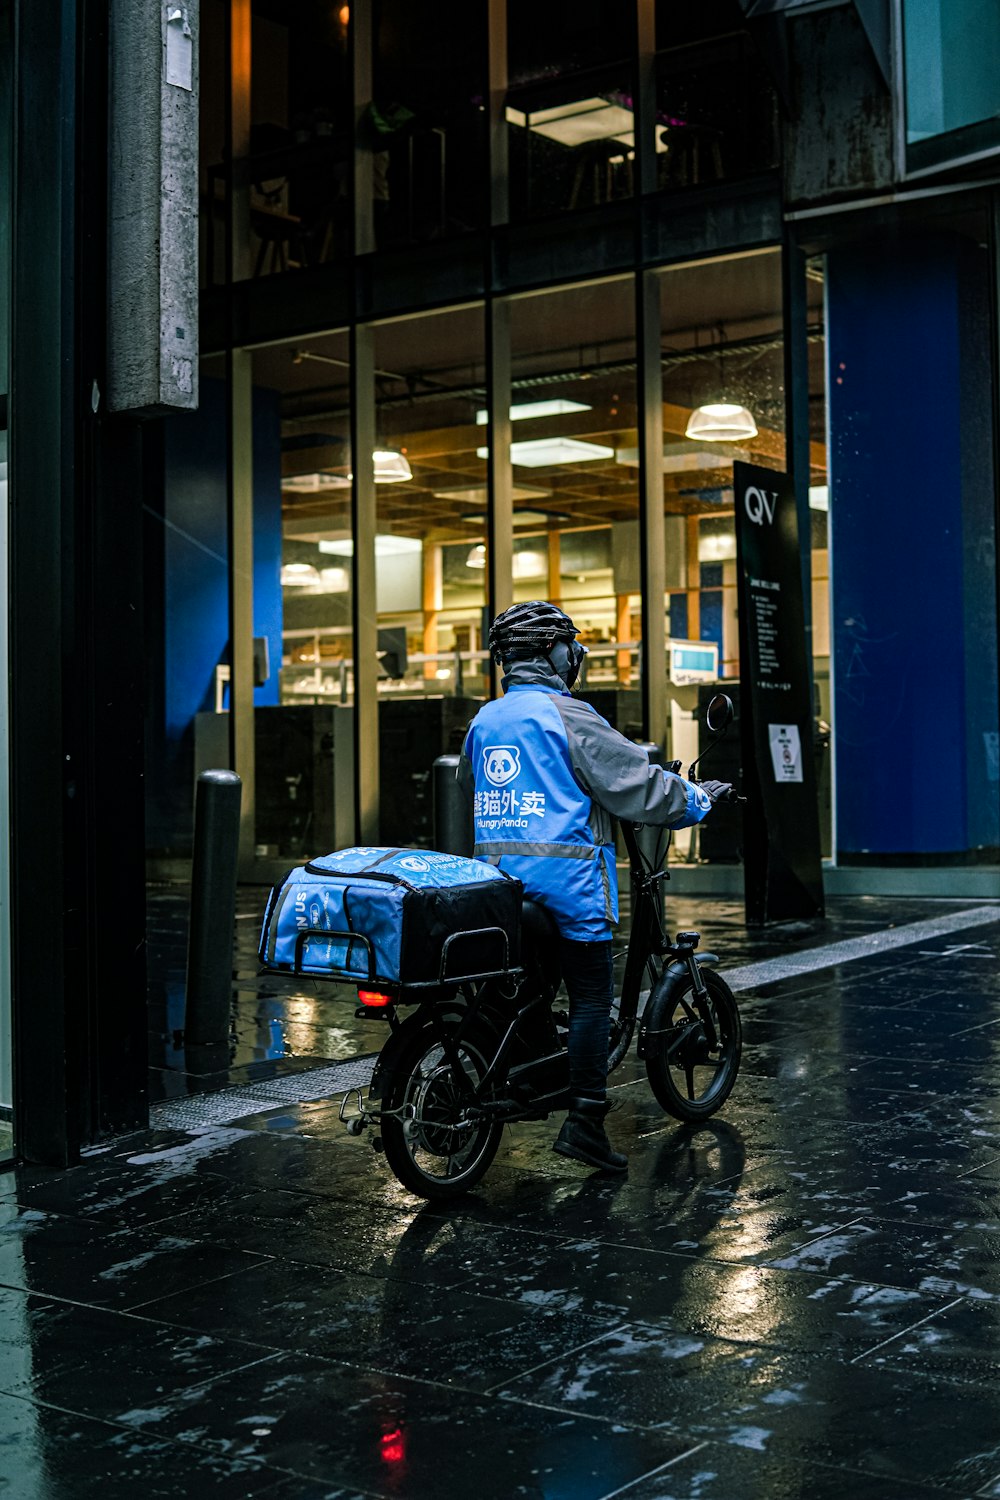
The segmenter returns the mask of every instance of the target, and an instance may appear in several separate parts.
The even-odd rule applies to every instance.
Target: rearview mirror
[[[725,693],[717,693],[711,698],[706,711],[706,724],[711,733],[720,733],[727,729],[734,717],[734,708],[731,700]]]

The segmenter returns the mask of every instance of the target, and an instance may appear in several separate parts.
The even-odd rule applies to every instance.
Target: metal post
[[[645,825],[636,830],[636,839],[639,849],[651,864],[655,861],[657,847],[667,837],[664,828],[658,825]],[[651,764],[663,767],[664,761],[663,749],[660,744],[650,741],[639,741],[639,748],[646,751]],[[661,917],[663,909],[663,883],[659,882],[656,889]],[[632,912],[634,917],[636,898],[637,893],[633,885],[631,893],[632,903]]]
[[[351,336],[351,449],[354,474],[352,520],[353,552],[352,602],[356,792],[356,837],[360,843],[371,844],[378,840],[380,771],[377,675],[376,529],[377,509],[373,457],[376,444],[374,328],[355,324]]]
[[[513,547],[513,482],[511,466],[511,369],[510,304],[502,299],[492,299],[487,306],[487,357],[489,381],[487,402],[489,418],[487,537],[487,603],[490,619],[494,619],[513,602],[512,573]],[[499,697],[499,674],[491,670],[491,697]]]
[[[254,499],[252,451],[253,415],[252,356],[249,350],[233,348],[226,354],[229,459],[228,464],[228,507],[230,666],[229,716],[230,766],[240,777],[243,785],[241,816],[240,867],[245,876],[252,874],[255,844],[255,747],[253,625],[254,570],[253,558],[253,521]]]
[[[432,790],[434,847],[442,852],[471,857],[473,852],[473,827],[467,800],[456,780],[456,773],[460,760],[458,754],[445,754],[434,759],[432,771]]]
[[[489,96],[490,226],[506,224],[509,213],[509,171],[508,126],[506,116],[506,96],[508,85],[507,31],[507,0],[487,0]]]
[[[239,846],[242,783],[239,776],[228,770],[207,770],[198,777],[195,808],[195,823],[185,1004],[185,1041],[188,1046],[223,1043],[229,1035],[232,998],[232,959]]]
[[[642,593],[642,694],[644,733],[652,741],[665,741],[667,708],[665,606],[666,577],[663,460],[663,416],[659,284],[655,273],[641,270],[636,273],[636,333],[638,349],[638,378],[640,482],[640,558]]]

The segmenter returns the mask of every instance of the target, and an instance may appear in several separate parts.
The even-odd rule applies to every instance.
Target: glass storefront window
[[[489,692],[488,655],[485,649],[487,450],[484,308],[479,304],[382,325],[375,330],[376,394],[376,602],[379,638],[380,838],[387,844],[433,844],[430,771],[437,756],[460,749],[467,723]]]
[[[630,277],[579,285],[511,299],[512,399],[512,449],[515,543],[513,566],[514,600],[547,597],[572,615],[589,650],[580,691],[612,724],[633,737],[641,735],[641,630],[637,408],[633,281]]]
[[[738,701],[740,672],[733,478],[733,460],[750,462],[781,471],[785,469],[784,345],[780,251],[722,258],[663,271],[660,281],[664,432],[663,472],[665,527],[669,756],[688,763],[698,752],[698,705],[714,690],[712,680],[696,681],[672,648],[683,642],[712,645],[717,663],[715,679]],[[738,852],[738,819],[723,810],[699,836],[685,830],[673,840],[674,857],[689,857],[695,837],[703,857],[735,860]],[[721,403],[742,409],[747,437],[715,442],[697,436],[696,413]],[[728,752],[735,755],[736,738],[731,739]]]
[[[233,186],[239,196],[240,242],[236,248],[235,279],[252,279],[320,265],[350,254],[352,239],[351,187],[353,142],[353,116],[349,39],[350,6],[318,0],[252,0],[248,79],[237,61],[232,83],[248,114],[248,136],[234,145]],[[203,73],[208,85],[203,97],[201,143],[204,200],[210,207],[204,253],[207,284],[225,280],[226,142],[224,78],[229,6],[215,0],[203,11]]]
[[[539,6],[527,0],[508,0],[508,47],[509,87],[506,102],[510,181],[510,213],[513,220],[599,206],[632,196],[634,189],[634,93],[635,11],[607,0],[589,0],[572,8]]]
[[[656,108],[655,141],[658,187],[662,190],[686,189],[735,180],[775,168],[779,162],[778,101],[768,69],[759,55],[737,0],[713,0],[686,8],[661,0],[656,6]]]
[[[352,570],[349,345],[347,333],[332,333],[254,351],[254,632],[258,667],[254,709],[256,846],[257,859],[288,859],[353,842],[353,702]]]
[[[912,171],[1000,147],[1000,81],[994,61],[1000,48],[1000,8],[991,0],[901,0],[907,165]]]
[[[448,0],[429,9],[401,0],[379,0],[374,9],[373,99],[362,123],[362,143],[373,150],[375,237],[378,248],[444,238],[482,227],[487,206],[486,7]]]
[[[818,807],[822,857],[833,858],[833,808],[831,638],[829,475],[827,457],[826,335],[824,299],[826,268],[824,256],[814,256],[807,263],[807,319],[811,461],[809,493],[812,639],[814,694],[814,750],[816,758]]]

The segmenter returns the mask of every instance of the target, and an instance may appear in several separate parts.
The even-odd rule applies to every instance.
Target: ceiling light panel
[[[526,467],[548,467],[563,464],[574,464],[614,458],[614,448],[570,438],[551,438],[512,443],[510,451],[512,464]],[[476,456],[484,458],[488,457],[488,448],[478,448]]]
[[[509,413],[511,421],[524,420],[541,417],[560,415],[581,411],[587,411],[592,409],[590,405],[560,398],[512,405]],[[484,408],[476,411],[476,424],[482,426],[488,424],[488,413]]]

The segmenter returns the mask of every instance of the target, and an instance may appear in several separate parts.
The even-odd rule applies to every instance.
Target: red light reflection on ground
[[[390,1433],[383,1434],[380,1440],[381,1458],[388,1464],[396,1464],[405,1461],[405,1440],[402,1429],[398,1428]]]

